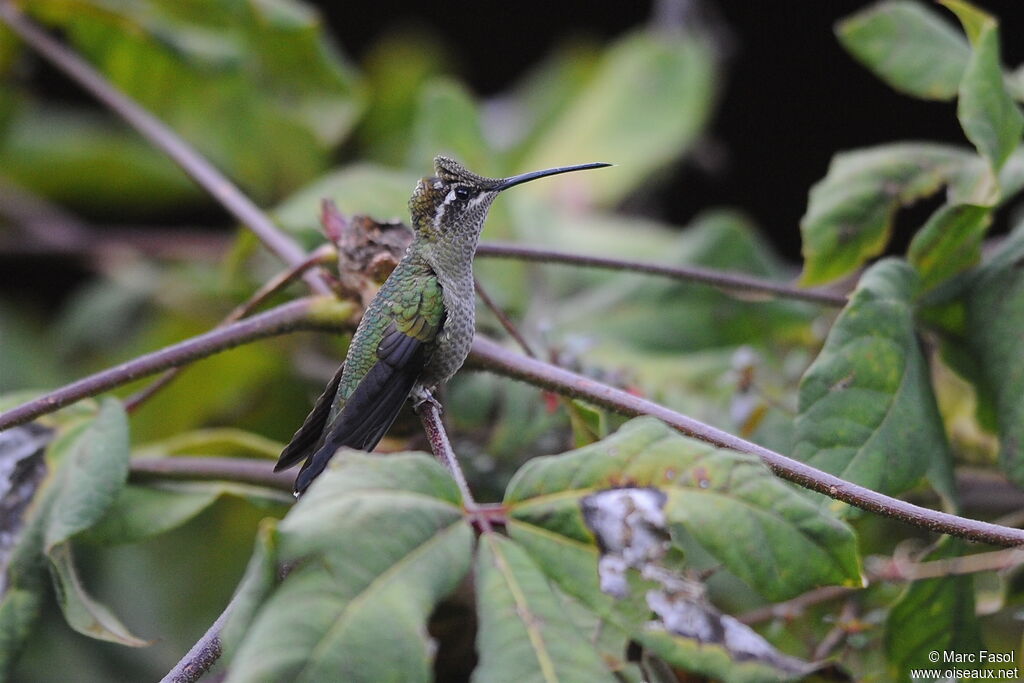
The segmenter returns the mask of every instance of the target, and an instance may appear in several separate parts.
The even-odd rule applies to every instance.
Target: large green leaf
[[[977,264],[981,257],[981,241],[990,222],[991,207],[968,204],[953,204],[940,208],[917,233],[909,246],[907,254],[908,261],[916,268],[920,277],[922,290],[927,290],[955,275]]]
[[[808,285],[825,283],[850,274],[871,258],[882,253],[888,243],[896,210],[935,193],[944,185],[952,182],[973,156],[962,150],[941,145],[918,143],[900,143],[838,154],[833,159],[826,176],[811,189],[807,210],[801,221],[802,251],[805,261],[802,282]]]
[[[260,487],[224,482],[170,482],[151,486],[133,485],[125,487],[99,522],[83,534],[83,541],[96,544],[114,544],[135,543],[168,532],[192,520],[223,498],[230,496],[241,498],[263,508],[280,507],[291,503],[292,497],[283,491],[274,491]]]
[[[645,600],[645,591],[651,587],[651,582],[642,582],[633,574],[627,577],[632,590],[628,595],[616,599],[601,591],[597,568],[601,556],[596,546],[532,524],[511,519],[508,528],[511,538],[528,551],[530,557],[559,589],[585,605],[613,628],[626,632],[629,638],[638,642],[678,668],[729,681],[770,681],[787,680],[795,677],[795,667],[779,668],[779,662],[798,664],[774,649],[747,627],[729,618],[728,631],[734,636],[762,646],[756,655],[731,651],[721,639],[727,630],[721,615],[706,605],[700,605],[699,614],[719,623],[718,637],[695,638],[673,633],[651,622],[651,608]]]
[[[984,386],[979,388],[983,394],[991,395],[995,403],[1000,445],[1000,464],[1009,477],[1019,485],[1024,484],[1024,365],[1021,361],[1024,356],[1024,272],[1021,266],[1020,255],[1024,246],[1024,226],[1018,226],[998,255],[981,268],[967,295],[965,327],[968,343]]]
[[[970,48],[962,36],[932,11],[917,2],[894,0],[873,5],[841,20],[836,27],[836,33],[843,46],[864,65],[893,88],[907,94],[926,99],[951,100],[957,95],[962,76],[971,56]]]
[[[480,660],[472,680],[479,682],[501,682],[612,681],[617,680],[606,667],[594,645],[586,640],[563,611],[558,597],[544,575],[525,551],[514,542],[488,533],[481,540],[475,578],[477,592],[479,625],[477,647]]]
[[[510,518],[565,539],[565,543],[592,543],[581,509],[582,497],[627,482],[632,486],[656,488],[666,494],[665,514],[673,535],[688,534],[731,571],[769,599],[782,600],[823,584],[859,585],[861,579],[853,531],[778,479],[755,457],[713,447],[704,442],[682,436],[659,421],[646,417],[629,422],[613,435],[595,444],[561,455],[533,459],[519,471],[509,486],[505,499]]]
[[[170,123],[203,152],[260,198],[278,196],[315,176],[327,162],[327,152],[343,138],[359,114],[361,94],[354,74],[323,34],[320,19],[311,7],[295,0],[183,3],[172,0],[144,0],[128,3],[98,0],[69,3],[58,0],[39,0],[28,7],[42,19],[65,30],[70,40],[120,88]]]
[[[994,18],[961,0],[941,0],[944,4],[956,14],[963,25],[973,49],[960,84],[957,114],[964,132],[981,154],[987,158],[996,173],[1020,143],[1024,124],[1024,118],[1006,88],[1000,60],[1000,43],[998,25]]]
[[[891,259],[879,262],[866,271],[850,301],[832,327],[821,353],[804,375],[800,386],[794,457],[840,477],[886,494],[897,494],[917,484],[933,460],[951,458],[931,386],[928,368],[916,335],[911,302],[919,285],[915,273],[905,263]]]
[[[336,455],[331,468],[318,479],[276,529],[277,561],[293,569],[257,611],[233,658],[228,681],[270,680],[423,681],[430,680],[431,644],[424,625],[437,603],[456,586],[471,565],[472,529],[463,519],[459,494],[449,474],[431,457],[417,453],[377,458],[353,451]],[[382,658],[379,646],[388,643],[388,655]]]
[[[935,668],[935,661],[928,657],[932,652],[977,653],[984,649],[979,622],[975,613],[974,578],[970,575],[950,575],[943,577],[912,582],[890,611],[885,626],[885,648],[894,674],[901,680],[908,680],[911,668]],[[957,557],[964,554],[965,545],[961,540],[948,537],[926,559],[932,560]]]
[[[620,40],[605,53],[589,82],[546,132],[533,143],[531,151],[523,156],[523,169],[537,169],[588,161],[605,161],[620,165],[608,172],[580,174],[557,185],[537,183],[522,192],[551,194],[565,191],[564,187],[579,187],[601,205],[614,204],[633,191],[654,172],[685,153],[707,121],[713,99],[716,61],[711,43],[699,34],[646,31],[630,35]]]

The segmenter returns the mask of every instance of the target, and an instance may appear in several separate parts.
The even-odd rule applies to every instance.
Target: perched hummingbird
[[[478,176],[451,159],[440,155],[434,161],[436,176],[420,179],[409,202],[415,239],[365,311],[351,342],[347,357],[298,431],[280,455],[275,472],[305,460],[294,484],[296,496],[303,492],[341,446],[371,451],[393,423],[406,399],[411,395],[416,406],[433,399],[431,392],[461,367],[469,352],[475,332],[475,296],[472,266],[478,239],[491,204],[501,191],[535,179],[566,172],[610,166],[604,162],[554,168],[498,179]]]

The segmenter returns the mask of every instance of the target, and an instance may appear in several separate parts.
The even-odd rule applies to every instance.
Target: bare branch
[[[12,2],[0,1],[0,19],[31,48],[132,126],[152,144],[166,154],[177,164],[201,187],[217,200],[238,220],[252,230],[266,247],[288,265],[296,266],[306,258],[304,251],[293,239],[281,231],[264,212],[260,209],[225,176],[169,127],[107,81],[103,75],[71,50],[50,36],[28,18]],[[314,293],[327,294],[331,291],[321,277],[309,272],[305,278]]]
[[[508,351],[495,342],[478,336],[474,343],[469,362],[477,367],[521,380],[533,385],[575,398],[581,398],[619,413],[632,416],[650,415],[660,419],[681,432],[715,445],[758,456],[779,476],[806,488],[874,513],[879,514],[938,533],[943,533],[1000,546],[1015,546],[1024,544],[1024,530],[973,520],[907,503],[844,480],[644,399],[564,369]]]
[[[477,256],[571,265],[626,271],[661,276],[679,280],[706,284],[725,291],[767,294],[783,298],[805,301],[835,307],[844,307],[847,302],[847,296],[834,291],[807,289],[743,274],[689,266],[678,266],[662,265],[597,256],[589,256],[530,246],[496,243],[481,243],[477,250]]]
[[[208,481],[228,481],[283,490],[291,493],[294,487],[293,476],[284,472],[277,473],[273,472],[273,462],[249,458],[210,457],[204,456],[174,456],[172,457],[145,457],[133,458],[130,462],[130,476],[133,481],[140,482],[167,480]]]
[[[493,531],[490,518],[487,514],[477,514],[479,508],[468,485],[460,464],[455,455],[442,422],[438,406],[435,402],[427,400],[415,408],[419,414],[434,455],[451,473],[463,497],[463,507],[469,512],[474,523],[478,524],[481,530],[488,533]]]
[[[43,395],[0,415],[0,430],[29,421],[45,414],[53,412],[71,403],[169,368],[183,365],[244,343],[301,329],[341,330],[351,328],[356,306],[348,302],[340,302],[332,297],[307,297],[271,309],[263,313],[144,355],[94,374]]]
[[[237,599],[237,593],[218,617],[205,633],[165,677],[161,679],[160,683],[193,683],[201,678],[223,654],[223,648],[220,636],[233,608]]]

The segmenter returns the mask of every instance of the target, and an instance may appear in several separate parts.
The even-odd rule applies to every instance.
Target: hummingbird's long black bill
[[[560,167],[530,172],[503,179],[499,183],[494,189],[494,191],[502,191],[511,187],[540,178],[558,174],[576,171],[607,167],[612,166],[610,163],[598,162],[584,164]]]

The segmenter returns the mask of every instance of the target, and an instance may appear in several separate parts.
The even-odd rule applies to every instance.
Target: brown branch
[[[108,82],[102,74],[67,47],[50,36],[26,16],[10,1],[0,0],[0,20],[36,52],[128,123],[153,145],[166,154],[195,182],[219,202],[239,221],[250,229],[268,249],[288,265],[299,265],[306,257],[304,251],[293,239],[284,233],[234,184],[168,126]],[[329,294],[331,289],[316,273],[307,273],[306,281],[316,294]]]
[[[624,415],[650,415],[662,420],[679,431],[717,446],[756,455],[762,459],[775,474],[806,488],[874,513],[879,514],[938,533],[943,533],[1000,546],[1016,546],[1024,543],[1024,531],[966,518],[914,505],[849,482],[773,451],[683,415],[665,407],[556,366],[510,352],[494,342],[477,336],[469,361],[477,367],[521,380],[566,396],[581,398]]]
[[[350,319],[357,309],[352,303],[338,301],[332,297],[307,297],[277,307],[260,314],[144,355],[73,382],[8,411],[0,415],[0,430],[26,422],[82,399],[172,367],[183,365],[244,343],[301,329],[341,330],[351,327]]]
[[[553,263],[633,272],[660,276],[709,285],[725,291],[765,294],[836,307],[844,307],[847,302],[847,296],[833,291],[801,288],[787,284],[748,275],[698,267],[661,265],[599,256],[589,256],[537,247],[498,243],[481,243],[477,250],[477,256],[549,263]]]
[[[438,405],[433,400],[427,400],[416,407],[433,452],[435,456],[452,475],[463,497],[463,506],[470,515],[472,520],[483,531],[489,533],[493,531],[490,518],[485,514],[478,514],[479,507],[474,498],[466,480],[465,476],[452,448],[441,418]]]
[[[193,683],[201,678],[223,654],[223,646],[221,640],[221,634],[238,598],[237,593],[214,622],[204,634],[165,677],[161,679],[160,683]]]
[[[294,478],[291,474],[282,472],[278,473],[273,472],[273,462],[250,458],[208,457],[203,456],[175,456],[171,457],[145,457],[133,458],[130,462],[130,477],[133,482],[145,482],[165,480],[206,481],[228,481],[283,490],[291,493],[294,487]]]

